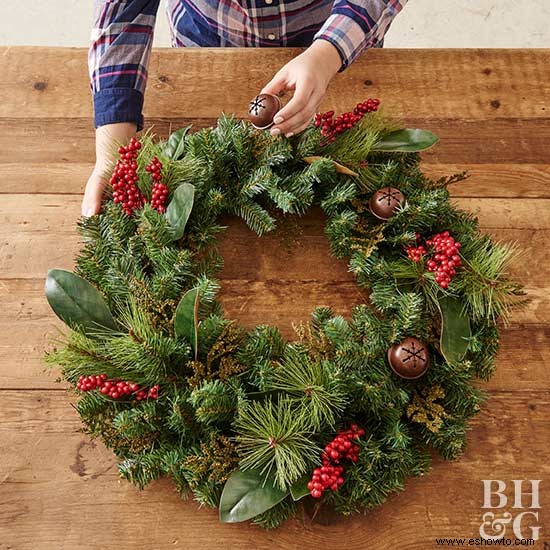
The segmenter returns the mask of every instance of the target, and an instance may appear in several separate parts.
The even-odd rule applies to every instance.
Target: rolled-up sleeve
[[[383,38],[395,17],[401,10],[408,0],[335,0],[331,14],[323,26],[316,34],[314,39],[325,39],[334,45],[338,51],[342,60],[341,71],[350,65],[365,49],[376,46]]]
[[[160,0],[96,0],[91,38],[88,54],[88,65],[94,110],[94,127],[120,122],[135,122],[140,131],[143,127],[143,101],[147,78],[147,74],[153,39],[155,19]]]

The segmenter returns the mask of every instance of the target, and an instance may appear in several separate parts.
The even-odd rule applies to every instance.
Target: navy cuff
[[[108,88],[97,92],[93,94],[94,113],[94,128],[108,124],[127,122],[132,122],[137,124],[137,131],[143,130],[144,122],[142,113],[144,97],[142,93],[135,89],[131,88]]]

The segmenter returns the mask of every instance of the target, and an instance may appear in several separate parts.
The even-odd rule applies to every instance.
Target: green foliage
[[[286,489],[319,460],[319,450],[311,437],[311,423],[306,413],[296,408],[291,401],[282,399],[275,401],[270,400],[253,402],[240,411],[235,423],[239,453],[242,458],[240,465],[242,470],[255,469],[267,477],[272,477],[276,486],[282,489]]]
[[[201,423],[209,425],[223,424],[231,421],[238,409],[239,396],[235,389],[219,380],[205,382],[193,390],[189,398],[189,402],[193,407],[197,420]]]
[[[431,132],[419,129],[403,129],[389,133],[384,136],[374,145],[373,149],[377,151],[394,152],[415,152],[422,151],[432,146],[438,141],[438,137]]]
[[[253,470],[242,471],[237,469],[231,476],[224,487],[220,502],[220,521],[228,523],[240,522],[245,521],[265,512],[277,504],[287,496],[289,492],[279,488],[270,480],[265,478],[260,472]]]
[[[197,352],[199,347],[198,338],[199,319],[198,319],[200,299],[199,288],[187,291],[180,301],[175,311],[174,326],[175,335],[184,339]]]
[[[262,392],[267,390],[273,378],[274,369],[273,362],[281,357],[286,347],[286,343],[277,327],[272,327],[265,325],[259,325],[248,333],[245,343],[238,353],[238,357],[240,361],[248,366],[249,378],[251,386]]]
[[[359,123],[345,134],[345,139],[339,139],[323,148],[325,155],[330,157],[340,163],[354,167],[354,165],[366,160],[378,142],[386,135],[398,129],[393,121],[389,120],[380,113],[376,112],[362,118]]]
[[[176,160],[180,159],[183,155],[185,151],[185,138],[191,127],[192,126],[188,126],[177,130],[170,135],[162,150],[164,154],[169,158]]]
[[[252,519],[252,523],[260,526],[266,529],[275,529],[298,512],[299,508],[299,504],[289,497],[287,497],[271,508],[262,513],[257,515]]]
[[[334,428],[338,416],[343,412],[346,402],[346,396],[342,377],[329,361],[313,360],[305,350],[299,350],[289,345],[282,361],[274,370],[271,382],[267,384],[267,389],[280,391],[287,395],[290,402],[308,418],[312,428],[316,431],[328,428]]]
[[[172,229],[173,235],[173,239],[177,240],[183,236],[187,222],[191,213],[193,206],[195,189],[194,186],[188,183],[183,183],[177,187],[169,204],[166,210],[166,217]]]
[[[469,241],[462,251],[468,268],[460,279],[456,282],[455,287],[465,298],[468,313],[476,320],[480,320],[490,318],[495,321],[499,317],[507,320],[513,307],[519,303],[519,299],[524,295],[519,285],[505,278],[511,266],[518,261],[522,253],[515,244],[501,243],[496,243],[484,236]]]
[[[470,419],[479,412],[486,396],[476,385],[494,373],[500,337],[497,322],[522,302],[522,288],[509,279],[510,267],[519,254],[516,246],[495,242],[480,233],[476,217],[454,207],[447,188],[465,178],[463,173],[433,181],[422,174],[418,151],[436,141],[430,132],[406,130],[379,113],[371,113],[328,145],[314,125],[289,139],[256,131],[250,124],[223,115],[215,128],[176,130],[165,143],[145,134],[138,159],[138,188],[150,198],[153,180],[144,169],[155,155],[162,163],[162,177],[169,190],[167,216],[146,205],[129,216],[107,196],[100,215],[80,219],[76,225],[83,242],[72,273],[51,270],[46,291],[54,311],[72,327],[43,358],[48,367],[60,366],[62,378],[74,388],[80,377],[104,373],[109,380],[126,380],[147,388],[159,384],[159,399],[113,399],[95,390],[77,394],[76,409],[89,435],[101,438],[118,458],[120,475],[140,487],[161,476],[171,476],[179,493],[209,507],[220,507],[223,522],[251,519],[260,526],[273,529],[295,514],[309,498],[307,483],[328,442],[355,423],[363,428],[358,461],[342,460],[344,483],[337,491],[325,491],[322,502],[347,515],[380,505],[392,493],[403,489],[407,478],[428,471],[432,448],[449,460],[463,452]],[[332,255],[346,261],[367,301],[353,306],[348,315],[336,315],[330,307],[316,306],[308,323],[295,325],[297,340],[287,341],[277,327],[261,324],[247,330],[225,316],[217,297],[223,260],[217,248],[221,215],[239,215],[258,236],[275,229],[279,222],[305,213],[312,207],[320,207],[326,216],[325,231]],[[461,243],[462,265],[446,291],[440,288],[424,261],[409,261],[405,248],[446,229]],[[399,378],[388,365],[387,348],[413,335],[421,338],[430,352],[430,367],[423,377],[414,381]],[[407,203],[385,222],[374,217],[367,206],[372,193],[384,186],[400,187]]]
[[[148,484],[158,478],[163,474],[163,469],[164,451],[160,449],[153,452],[126,458],[117,465],[120,476],[135,484],[138,488],[142,489]]]
[[[441,335],[441,351],[446,360],[451,364],[455,364],[463,358],[467,350],[471,336],[470,322],[469,318],[463,311],[462,304],[456,299],[448,296],[440,299],[439,302],[442,318]]]
[[[57,269],[50,269],[46,277],[45,290],[46,296],[50,305],[59,318],[72,328],[76,330],[81,330],[91,335],[98,327],[116,329],[116,324],[101,294],[87,281],[68,271]]]

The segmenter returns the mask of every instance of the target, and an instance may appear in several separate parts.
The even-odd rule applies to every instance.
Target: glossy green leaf
[[[377,151],[392,152],[415,152],[422,151],[429,148],[435,144],[439,139],[435,134],[429,131],[420,129],[403,129],[389,133],[375,144],[372,149]]]
[[[307,485],[311,479],[311,475],[304,476],[293,484],[290,489],[291,495],[294,501],[297,501],[310,494],[310,492]]]
[[[459,362],[464,356],[467,350],[471,333],[470,320],[468,316],[464,314],[462,304],[457,298],[445,296],[439,300],[439,306],[442,318],[441,340],[440,343],[441,351],[447,362],[453,364]]]
[[[174,329],[177,337],[185,339],[193,347],[196,356],[198,352],[198,319],[199,293],[199,289],[192,289],[184,294],[177,307],[175,312]]]
[[[58,269],[50,269],[47,273],[45,284],[45,292],[48,302],[57,316],[69,326],[75,330],[79,328],[89,335],[93,335],[93,331],[101,327],[117,330],[117,325],[102,295],[91,283],[69,271]]]
[[[171,159],[176,160],[180,159],[183,155],[185,151],[185,137],[192,126],[188,126],[177,130],[170,135],[164,147],[163,151],[164,155]]]
[[[183,183],[175,191],[172,199],[168,205],[165,215],[173,231],[173,239],[176,240],[182,237],[184,233],[186,225],[193,207],[195,189],[193,185],[187,183]]]
[[[237,470],[230,476],[225,485],[221,497],[219,509],[220,521],[228,523],[241,522],[252,518],[264,512],[279,503],[288,495],[290,491],[284,491],[275,486],[271,480],[266,480],[255,470],[249,470],[243,471]]]

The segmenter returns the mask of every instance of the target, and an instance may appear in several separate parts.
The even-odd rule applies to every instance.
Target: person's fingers
[[[82,216],[87,217],[97,214],[100,212],[103,197],[103,193],[107,182],[104,176],[93,172],[86,185],[84,195],[81,206],[81,212]]]
[[[276,95],[280,94],[283,90],[287,89],[287,80],[285,72],[278,72],[269,83],[264,86],[260,93],[263,94],[267,94],[267,93]]]
[[[274,121],[276,125],[274,129],[279,129],[279,133],[285,133],[288,129],[288,124],[284,124],[306,107],[314,91],[314,88],[306,83],[297,82],[295,92],[292,98],[287,105],[284,106],[277,114],[274,118]]]
[[[312,120],[312,116],[310,116],[303,124],[293,131],[294,134],[297,134],[301,132],[307,128],[310,124]]]
[[[276,125],[274,128],[279,130],[280,133],[289,136],[303,130],[309,123],[316,111],[322,97],[321,93],[314,91],[305,105],[295,115]]]

